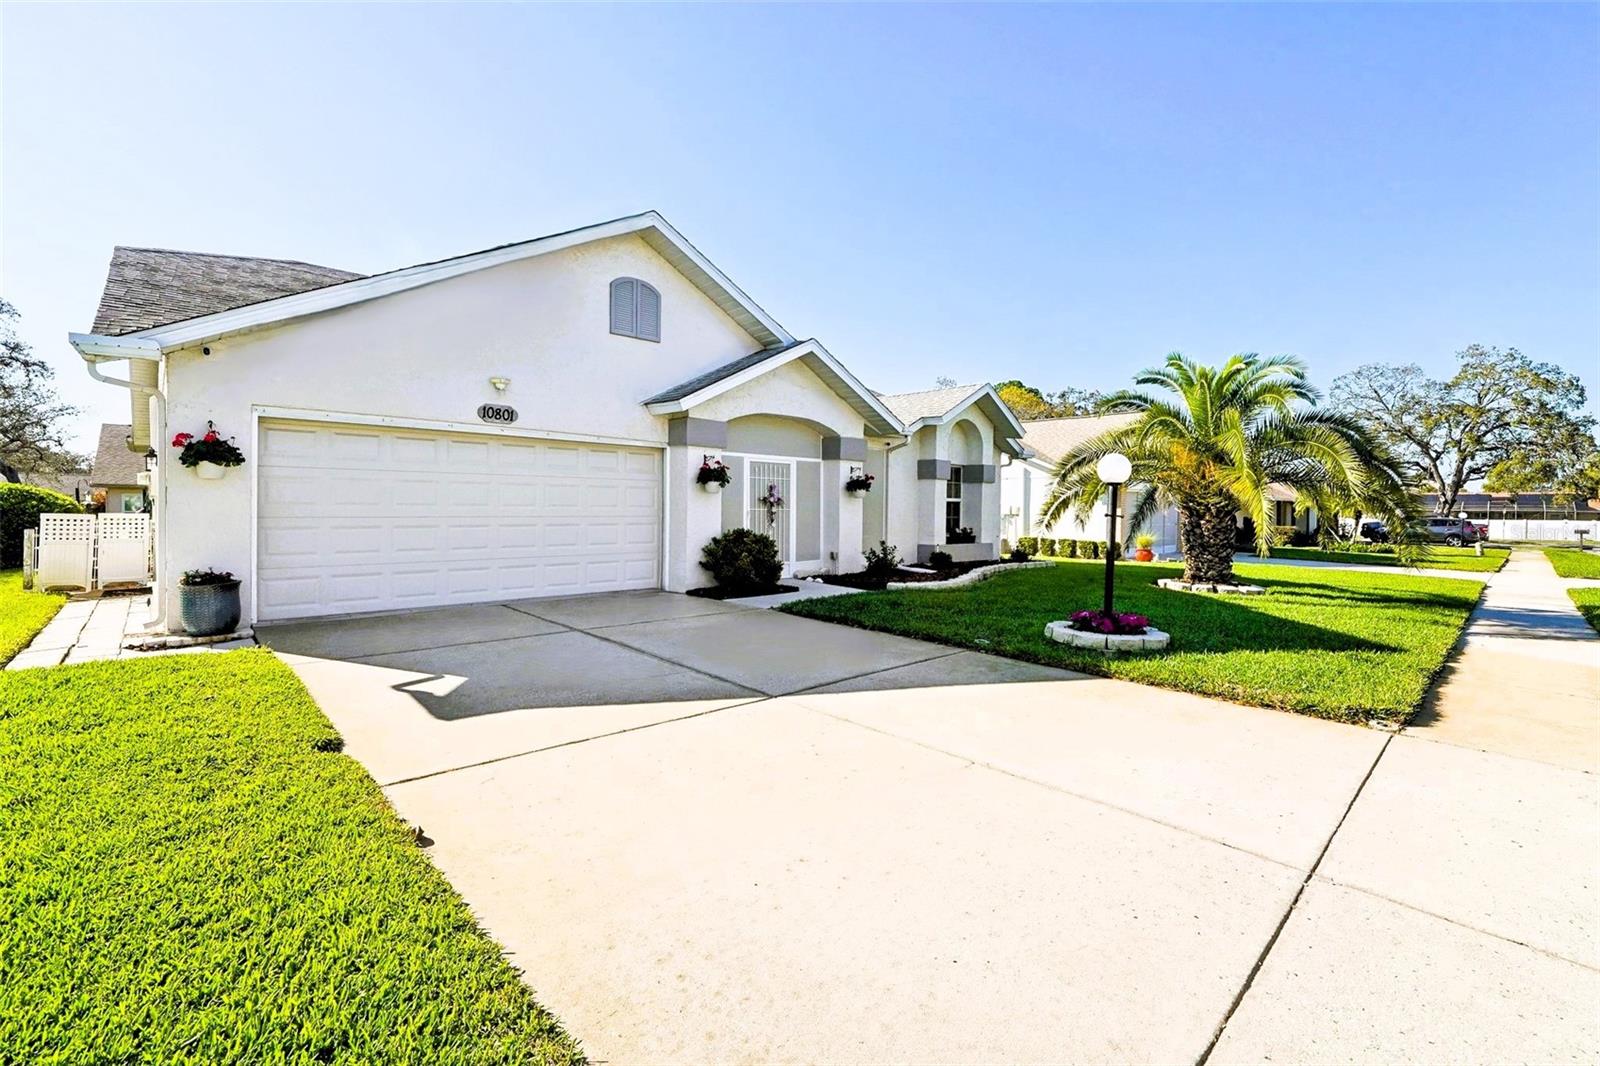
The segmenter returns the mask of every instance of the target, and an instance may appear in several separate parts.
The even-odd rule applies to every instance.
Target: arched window
[[[619,335],[660,342],[661,305],[659,292],[650,284],[635,278],[621,277],[610,282],[610,332]]]

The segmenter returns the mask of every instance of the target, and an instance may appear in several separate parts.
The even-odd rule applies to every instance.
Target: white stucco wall
[[[169,401],[164,438],[156,442],[166,480],[163,556],[170,571],[209,566],[232,571],[247,579],[242,592],[247,619],[252,611],[251,565],[253,464],[252,409],[255,405],[477,425],[476,408],[485,401],[511,404],[520,412],[516,430],[665,444],[668,421],[647,412],[640,402],[657,391],[757,349],[759,345],[637,236],[611,239],[478,272],[251,333],[221,339],[207,356],[194,349],[168,355],[164,384]],[[616,276],[642,277],[662,293],[661,342],[651,342],[609,334],[609,281]],[[178,431],[202,432],[208,419],[237,441],[248,463],[219,481],[202,481],[177,464],[165,438]],[[493,375],[511,378],[511,387],[501,395],[488,382]],[[166,579],[169,607],[175,595]]]
[[[1013,547],[1020,536],[1102,541],[1106,538],[1106,500],[1098,502],[1087,520],[1081,524],[1070,514],[1047,526],[1038,521],[1039,512],[1053,482],[1053,477],[1047,468],[1024,461],[1014,461],[1001,471],[999,482],[1001,493],[1001,507],[1006,540]],[[1163,555],[1176,553],[1178,549],[1177,517],[1175,509],[1168,508],[1157,513],[1141,532],[1149,532],[1158,539],[1154,549]],[[1119,509],[1126,514],[1127,506],[1119,502]]]

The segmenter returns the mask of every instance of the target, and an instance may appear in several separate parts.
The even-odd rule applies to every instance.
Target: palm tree
[[[1220,367],[1204,366],[1173,352],[1161,368],[1144,370],[1134,378],[1137,385],[1160,387],[1174,396],[1127,390],[1105,397],[1098,409],[1103,413],[1131,413],[1135,420],[1081,444],[1060,459],[1039,519],[1047,526],[1071,511],[1084,522],[1106,489],[1096,474],[1096,462],[1108,452],[1123,452],[1131,461],[1129,531],[1138,529],[1161,506],[1176,505],[1187,581],[1231,584],[1237,513],[1252,518],[1258,551],[1267,555],[1276,539],[1267,487],[1277,483],[1297,491],[1297,509],[1333,494],[1359,502],[1365,512],[1389,519],[1391,530],[1406,530],[1417,513],[1395,459],[1347,415],[1314,409],[1319,397],[1298,358],[1235,355]]]

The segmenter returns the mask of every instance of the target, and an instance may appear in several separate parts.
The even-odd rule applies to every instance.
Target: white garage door
[[[263,422],[258,466],[257,616],[264,620],[517,598],[659,587],[661,457],[658,451],[569,442],[287,422]]]

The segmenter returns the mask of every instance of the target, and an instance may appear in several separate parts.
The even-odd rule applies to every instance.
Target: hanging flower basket
[[[696,480],[704,492],[715,494],[720,493],[725,486],[731,483],[732,477],[730,468],[720,460],[706,453],[703,458]]]
[[[198,437],[191,433],[181,432],[174,436],[171,443],[172,447],[180,449],[179,462],[184,466],[193,469],[201,479],[215,480],[223,477],[227,468],[245,464],[245,457],[231,438],[223,439],[216,430],[212,422],[208,421],[206,433]]]
[[[859,467],[853,467],[851,473],[844,486],[847,493],[853,497],[860,497],[869,492],[875,479],[875,475],[867,474]]]

